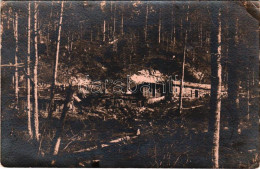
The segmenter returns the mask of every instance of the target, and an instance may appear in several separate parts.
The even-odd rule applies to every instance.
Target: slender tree
[[[158,42],[160,45],[161,41],[161,7],[159,13],[159,17],[158,30]]]
[[[39,125],[38,108],[38,25],[37,27],[38,21],[38,4],[36,1],[34,4],[34,39],[34,53],[35,51],[34,64],[33,74],[34,84],[34,119],[34,135],[36,140],[39,141]]]
[[[107,40],[106,39],[106,20],[104,18],[103,27],[103,41]]]
[[[33,136],[31,120],[31,92],[30,75],[30,63],[31,47],[31,2],[28,2],[28,27],[27,31],[28,31],[27,50],[27,82],[27,108],[28,124],[28,133],[31,139]]]
[[[174,16],[174,1],[172,4],[171,18],[171,27],[170,40],[172,43],[173,39],[173,30]]]
[[[49,120],[52,116],[54,100],[54,89],[56,84],[58,67],[59,58],[60,42],[61,36],[61,32],[63,16],[64,1],[62,1],[61,4],[60,18],[59,23],[58,32],[57,47],[56,52],[56,56],[53,69],[53,73],[51,91],[50,101],[48,114]]]
[[[172,5],[173,5],[172,7],[171,18],[171,43],[172,41],[175,46],[176,43],[176,23],[175,25],[176,20],[174,16],[174,5],[175,4],[174,1]]]
[[[57,76],[58,68],[59,57],[60,47],[61,31],[62,26],[63,12],[64,5],[64,1],[62,1],[61,4],[61,10],[60,14],[59,27],[58,33],[57,46],[56,55],[56,59],[54,69],[55,67],[54,72],[54,80],[53,78],[54,82],[54,85],[56,85]]]
[[[173,35],[174,35],[173,40],[173,44],[176,45],[176,26],[175,22],[176,22],[174,17],[174,22]]]
[[[64,105],[60,120],[59,119],[59,124],[58,124],[59,126],[56,131],[55,137],[54,137],[52,145],[52,149],[50,149],[54,152],[52,154],[54,157],[58,155],[60,145],[62,136],[63,130],[65,124],[65,120],[66,114],[69,109],[69,105],[73,97],[73,92],[71,84],[67,90],[67,93],[66,98],[64,102]],[[53,166],[55,163],[55,159],[53,159],[51,163]]]
[[[199,34],[200,42],[200,47],[202,47],[203,39],[203,27],[201,22],[200,25],[200,36]]]
[[[116,5],[115,3],[114,10],[113,23],[113,39],[115,39],[116,25]]]
[[[144,28],[145,32],[144,31],[145,38],[145,43],[147,41],[147,37],[148,27],[148,18],[149,10],[149,6],[147,2],[146,6],[146,10],[145,23],[145,30]]]
[[[212,23],[211,32],[211,88],[210,109],[209,134],[210,133],[211,134],[212,144],[212,162],[213,168],[218,168],[219,166],[219,145],[220,129],[220,125],[221,103],[221,92],[222,80],[221,73],[222,75],[221,56],[221,13],[220,8],[219,6],[215,4],[211,4],[211,16],[213,24]]]
[[[249,72],[248,70],[247,81],[247,87],[246,85],[247,93],[247,118],[249,121],[250,117],[250,70]],[[248,69],[249,70],[249,66]]]
[[[236,64],[238,59],[237,46],[238,37],[237,32],[237,20],[233,18],[229,18],[229,26],[228,31],[230,39],[228,45],[229,43],[228,49],[229,47],[228,58],[228,69],[227,67],[228,73],[228,97],[229,111],[231,115],[231,120],[229,121],[233,136],[237,137],[238,131],[239,115],[238,111],[239,107],[239,80],[240,75],[239,74],[239,66]]]
[[[180,35],[182,39],[183,37],[183,18],[181,16],[180,27]]]
[[[123,12],[122,10],[121,21],[121,33],[123,36],[124,32],[124,17]]]
[[[50,48],[49,50],[50,46],[50,33],[51,21],[53,13],[53,2],[52,0],[51,9],[49,20],[48,26],[47,39],[46,48],[47,58],[49,55]]]
[[[187,31],[186,29],[185,36],[184,47],[183,54],[182,69],[181,83],[180,86],[179,101],[179,112],[181,115],[182,111],[182,106],[183,108],[182,104],[183,90],[184,83],[184,79],[185,73],[184,75],[185,67],[186,53],[187,37]]]
[[[18,13],[19,12],[15,11],[15,17],[13,21],[14,22],[13,26],[14,24],[14,30],[15,46],[15,97],[16,109],[18,109],[18,99],[19,91],[18,80],[19,80],[18,77],[19,79],[18,75],[19,77],[18,72],[18,49],[19,51],[18,44]]]
[[[0,27],[0,58],[2,58],[1,52],[2,50],[2,42],[3,28],[4,28],[3,25],[3,19],[4,18],[0,17],[0,22],[1,20]],[[4,5],[4,2],[1,2],[0,5],[1,10],[2,9]],[[3,59],[0,59],[0,66],[1,64],[1,60]],[[0,85],[1,87],[1,83]]]
[[[2,42],[3,26],[3,20],[0,16],[0,22],[1,20],[0,27],[0,56],[1,56]],[[2,8],[4,4],[2,1],[0,4],[0,8]]]

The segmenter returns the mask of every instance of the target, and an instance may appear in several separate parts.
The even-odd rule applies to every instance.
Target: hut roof
[[[211,89],[211,85],[209,84],[194,83],[192,82],[184,82],[184,87],[189,87],[194,88],[205,89],[210,90]],[[173,87],[175,85],[180,86],[180,83],[182,82],[178,81],[174,81],[173,79]]]
[[[134,84],[150,83],[157,83],[165,81],[165,75],[163,75],[160,71],[156,70],[146,70],[142,69],[144,70],[138,71],[138,73],[131,76],[130,75],[130,79],[134,82],[136,83]]]

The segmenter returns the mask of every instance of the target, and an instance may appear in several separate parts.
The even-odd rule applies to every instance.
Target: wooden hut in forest
[[[167,96],[171,95],[173,97],[179,97],[179,94],[181,85],[180,81],[175,80],[167,79],[167,77],[159,72],[160,71],[148,72],[147,70],[143,70],[138,73],[140,74],[135,74],[130,77],[131,83],[129,87],[128,93],[131,94],[149,99],[155,98],[159,98],[164,99],[166,95]],[[186,98],[193,99],[200,98],[205,96],[210,95],[211,84],[205,84],[189,82],[184,82],[183,87],[183,97]]]

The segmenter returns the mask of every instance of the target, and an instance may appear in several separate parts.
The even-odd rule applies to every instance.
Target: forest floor
[[[106,109],[100,106],[93,109],[83,108],[81,113],[68,113],[58,156],[57,155],[55,165],[59,167],[93,167],[97,166],[102,167],[210,167],[210,156],[211,152],[210,141],[208,134],[209,107],[208,100],[196,100],[194,101],[184,101],[184,109],[182,115],[178,114],[176,102],[162,102],[149,105],[145,107],[126,107],[110,109]],[[51,123],[42,115],[40,118],[40,130],[41,134],[40,145],[29,140],[26,129],[27,120],[26,114],[20,113],[15,114],[10,110],[6,109],[2,114],[2,141],[1,145],[2,149],[2,165],[7,166],[48,166],[51,141],[55,132],[55,128],[59,117],[59,113],[54,114],[55,117]],[[221,120],[220,149],[220,167],[248,167],[256,164],[259,159],[258,154],[258,132],[259,134],[258,122],[253,122],[258,113],[253,113],[248,121],[245,115],[245,106],[241,108],[240,125],[241,133],[235,138],[233,132],[228,126],[229,115],[226,109],[225,101],[223,100]],[[251,106],[252,111],[258,110],[258,103],[252,101]],[[49,128],[48,132],[43,132]]]

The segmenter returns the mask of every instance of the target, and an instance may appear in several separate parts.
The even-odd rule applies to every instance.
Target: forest
[[[0,49],[1,53],[1,165],[8,167],[155,167],[192,168],[196,167],[217,168],[259,168],[259,30],[260,11],[258,2],[254,1],[126,1],[1,1]],[[137,92],[133,92],[133,83]]]

